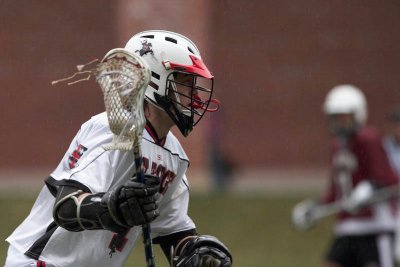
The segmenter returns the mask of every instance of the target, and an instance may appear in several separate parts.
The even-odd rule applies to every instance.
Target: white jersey
[[[63,267],[75,266],[80,267],[94,266],[98,267],[123,266],[136,241],[141,238],[141,227],[134,227],[128,232],[124,246],[119,248],[110,258],[109,244],[115,233],[105,230],[92,230],[77,232],[70,232],[56,225],[53,220],[52,211],[55,200],[54,193],[55,185],[69,184],[88,190],[93,193],[104,192],[115,186],[125,182],[132,177],[135,170],[133,152],[107,151],[102,146],[112,141],[113,135],[108,126],[107,118],[105,113],[101,113],[82,125],[80,130],[73,140],[67,152],[58,166],[52,173],[47,185],[41,191],[29,215],[21,225],[6,240],[21,253],[37,260],[44,261],[52,266]],[[187,214],[189,194],[187,179],[185,175],[189,162],[185,153],[176,137],[170,132],[160,145],[151,127],[147,126],[143,134],[142,153],[145,173],[160,177],[162,194],[159,207],[160,216],[150,224],[152,237],[162,236],[195,228],[194,224]]]

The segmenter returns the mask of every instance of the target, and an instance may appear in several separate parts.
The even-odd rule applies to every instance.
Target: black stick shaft
[[[149,224],[142,225],[142,227],[143,241],[145,249],[146,266],[149,267],[155,267],[155,261],[153,251],[151,235],[151,231],[150,224]],[[143,183],[145,182],[145,178],[143,170],[141,150],[139,146],[137,146],[134,150],[134,154],[136,170],[136,174],[139,181],[139,182]]]

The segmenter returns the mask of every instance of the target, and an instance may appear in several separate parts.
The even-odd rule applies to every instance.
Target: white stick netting
[[[103,92],[105,105],[110,128],[115,135],[112,142],[104,147],[108,149],[130,150],[140,144],[145,123],[145,119],[143,107],[144,95],[147,86],[149,82],[151,73],[146,63],[139,57],[123,49],[112,49],[97,66],[95,74],[97,80]]]

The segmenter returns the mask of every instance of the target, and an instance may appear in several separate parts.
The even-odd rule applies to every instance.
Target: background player
[[[384,147],[388,155],[389,161],[393,169],[397,175],[398,179],[400,179],[400,106],[397,106],[390,111],[388,115],[388,125],[389,129],[384,139]],[[397,216],[396,230],[395,239],[395,254],[397,262],[400,262],[400,214],[398,211]],[[399,212],[400,205],[400,201],[398,198],[397,203],[397,209]]]
[[[154,243],[160,244],[172,266],[231,266],[232,258],[226,246],[216,238],[211,236],[197,236],[195,225],[187,214],[189,197],[188,181],[185,174],[189,164],[189,160],[179,142],[170,131],[175,124],[186,138],[208,109],[208,105],[213,102],[211,95],[213,91],[213,77],[201,59],[200,53],[194,43],[180,34],[164,31],[146,31],[133,36],[125,46],[130,52],[140,54],[150,67],[152,72],[152,78],[146,90],[145,112],[147,123],[143,136],[142,148],[146,185],[141,184],[131,179],[135,169],[133,154],[119,151],[106,151],[102,146],[111,142],[113,135],[110,130],[105,112],[95,116],[83,124],[60,163],[47,180],[36,201],[29,215],[7,240],[10,244],[5,266],[122,266],[140,235],[142,224],[151,222],[151,226]],[[198,86],[202,78],[211,86],[208,88]],[[121,236],[114,233],[124,233],[126,229],[130,229],[126,236]]]
[[[367,103],[364,95],[361,90],[351,85],[340,85],[333,88],[326,97],[324,105],[324,111],[326,115],[329,129],[333,136],[332,171],[328,189],[318,202],[313,205],[309,205],[302,213],[304,217],[312,217],[313,210],[329,203],[342,203],[342,211],[337,214],[334,232],[335,236],[326,255],[324,267],[343,267],[350,266],[359,267],[372,266],[389,267],[394,266],[393,245],[394,219],[393,206],[390,200],[367,206],[368,200],[373,197],[373,193],[362,200],[356,196],[356,192],[371,192],[363,189],[368,188],[373,192],[386,187],[396,185],[398,181],[390,166],[382,144],[382,139],[379,133],[373,128],[366,126],[367,114]]]
[[[389,133],[385,136],[384,141],[384,146],[388,154],[389,160],[393,168],[398,175],[400,175],[400,106],[394,108],[388,115],[389,129]]]

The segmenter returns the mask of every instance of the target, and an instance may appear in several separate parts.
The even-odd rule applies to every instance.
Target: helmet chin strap
[[[164,109],[155,103],[149,98],[146,96],[145,97],[145,98],[149,104],[150,104],[158,109],[162,111],[166,111]]]
[[[169,98],[165,96],[161,96],[157,94],[154,94],[156,101],[169,116],[173,121],[180,131],[184,137],[187,137],[193,129],[193,124],[194,122],[193,117],[187,116],[180,112],[174,104]]]

